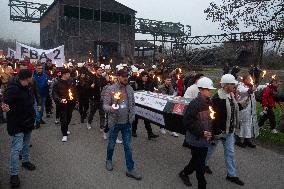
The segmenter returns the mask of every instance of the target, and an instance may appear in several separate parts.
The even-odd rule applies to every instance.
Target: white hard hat
[[[143,69],[141,69],[140,68],[139,73],[141,73],[146,70]]]
[[[152,68],[155,69],[158,67],[155,65],[153,65]]]
[[[105,67],[105,65],[103,64],[101,64],[100,67]]]
[[[117,66],[117,71],[124,69],[124,67],[120,66],[118,68]]]
[[[106,69],[108,70],[112,68],[111,67],[110,65],[106,65],[105,68]]]
[[[236,81],[235,77],[233,75],[229,74],[226,74],[222,76],[221,81],[220,83],[223,84],[236,84],[239,82],[237,81]]]
[[[123,67],[127,67],[127,64],[122,64]]]
[[[213,87],[215,86],[214,85],[212,80],[206,77],[202,77],[202,78],[198,80],[196,84],[198,88],[211,89],[209,90],[217,89]]]
[[[132,68],[132,72],[138,72],[138,68],[134,67]]]

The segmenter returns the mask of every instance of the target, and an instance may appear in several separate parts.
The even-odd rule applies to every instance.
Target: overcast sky
[[[217,34],[224,33],[218,29],[218,25],[210,21],[206,21],[206,16],[203,11],[208,7],[210,2],[215,1],[221,1],[219,0],[153,0],[119,0],[117,1],[137,11],[137,17],[172,22],[180,22],[185,25],[192,25],[192,34],[196,35]],[[13,22],[9,20],[9,13],[8,0],[0,0],[0,37],[11,39],[16,39],[22,42],[35,42],[39,43],[40,33],[39,24],[29,23]],[[51,4],[54,0],[28,0],[26,1],[38,2],[42,3]]]

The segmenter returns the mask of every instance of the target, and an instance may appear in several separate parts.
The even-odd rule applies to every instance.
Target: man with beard
[[[74,86],[70,78],[70,71],[67,69],[63,69],[61,73],[61,78],[54,84],[53,89],[53,98],[56,103],[59,104],[61,112],[60,116],[61,128],[62,136],[63,134],[62,142],[67,142],[67,136],[70,135],[69,126],[70,123],[72,118],[72,113],[74,109],[76,101],[76,98]]]
[[[102,106],[101,95],[102,89],[107,85],[107,81],[105,77],[102,76],[103,71],[101,67],[98,67],[95,74],[91,80],[91,85],[90,108],[90,113],[88,118],[87,129],[91,129],[91,125],[93,120],[93,118],[97,110],[99,110],[100,122],[100,130],[102,131],[104,130],[105,120],[105,114]]]
[[[108,146],[107,149],[106,168],[109,172],[113,170],[112,158],[117,137],[120,131],[122,135],[125,154],[126,164],[127,169],[126,176],[133,178],[137,180],[141,180],[142,178],[141,174],[134,169],[134,163],[132,158],[131,141],[131,123],[133,122],[135,115],[135,107],[134,92],[132,88],[128,84],[128,73],[121,69],[118,73],[119,79],[118,77],[118,82],[107,88],[104,96],[103,105],[104,109],[108,114],[109,138]],[[119,94],[119,101],[115,96],[114,94]],[[119,106],[117,109],[115,105]]]

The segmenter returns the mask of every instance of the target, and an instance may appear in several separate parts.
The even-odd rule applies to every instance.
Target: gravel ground
[[[97,120],[96,118],[91,131],[87,130],[85,125],[79,124],[78,113],[76,110],[73,114],[73,119],[70,127],[71,135],[67,143],[62,143],[61,138],[60,127],[55,125],[53,118],[47,119],[48,124],[33,132],[31,153],[32,161],[37,166],[37,170],[32,172],[21,169],[20,174],[22,189],[87,189],[95,188],[102,189],[118,188],[125,189],[139,188],[143,189],[158,188],[168,189],[182,188],[186,188],[178,177],[178,173],[188,162],[190,158],[190,150],[186,149],[181,146],[183,141],[183,136],[177,138],[167,135],[162,136],[154,141],[148,141],[145,129],[141,121],[138,130],[138,138],[133,138],[133,156],[137,167],[143,174],[143,181],[136,181],[125,176],[125,165],[123,148],[120,144],[116,146],[116,150],[114,154],[114,172],[109,172],[105,170],[105,164],[106,148],[107,142],[103,140],[102,135],[98,128]],[[259,147],[255,149],[242,149],[236,148],[236,156],[238,172],[239,177],[245,182],[245,186],[241,187],[230,183],[225,180],[226,173],[223,155],[223,149],[220,144],[210,163],[213,171],[213,175],[206,175],[209,189],[236,189],[240,188],[247,189],[284,189],[284,155],[279,154],[263,148]],[[5,125],[0,125],[0,188],[3,189],[9,188],[9,168],[8,164],[9,154],[9,144],[10,140],[7,134]],[[193,188],[197,188],[196,176],[192,174],[191,179],[193,183]],[[154,131],[158,133],[158,127],[153,126]]]

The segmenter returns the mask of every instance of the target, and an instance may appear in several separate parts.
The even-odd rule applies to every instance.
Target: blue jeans
[[[10,175],[18,175],[19,173],[19,157],[21,151],[22,158],[22,162],[28,162],[30,161],[30,157],[29,148],[31,137],[31,132],[27,133],[19,133],[13,136],[12,137],[11,147],[10,162]]]
[[[236,177],[237,173],[236,172],[235,153],[235,140],[234,133],[230,133],[225,135],[225,141],[222,141],[224,149],[224,154],[225,162],[228,174],[228,176],[232,177]],[[206,166],[208,166],[208,163],[210,158],[214,152],[218,143],[218,141],[214,141],[216,145],[211,145],[208,147],[208,151],[205,163]]]
[[[132,171],[134,168],[134,162],[132,158],[131,142],[132,132],[132,127],[130,123],[126,123],[128,124],[118,124],[113,127],[112,126],[109,130],[109,137],[107,149],[107,159],[108,161],[112,161],[113,154],[115,145],[116,145],[116,141],[119,131],[121,131],[123,141],[124,149],[125,154],[126,164],[128,171]]]
[[[42,120],[43,114],[45,110],[45,107],[46,97],[41,97],[41,100],[42,102],[40,106],[41,106],[41,111],[39,112],[37,107],[39,106],[35,100],[34,106],[36,113],[36,120],[35,118],[36,122],[40,122]]]

